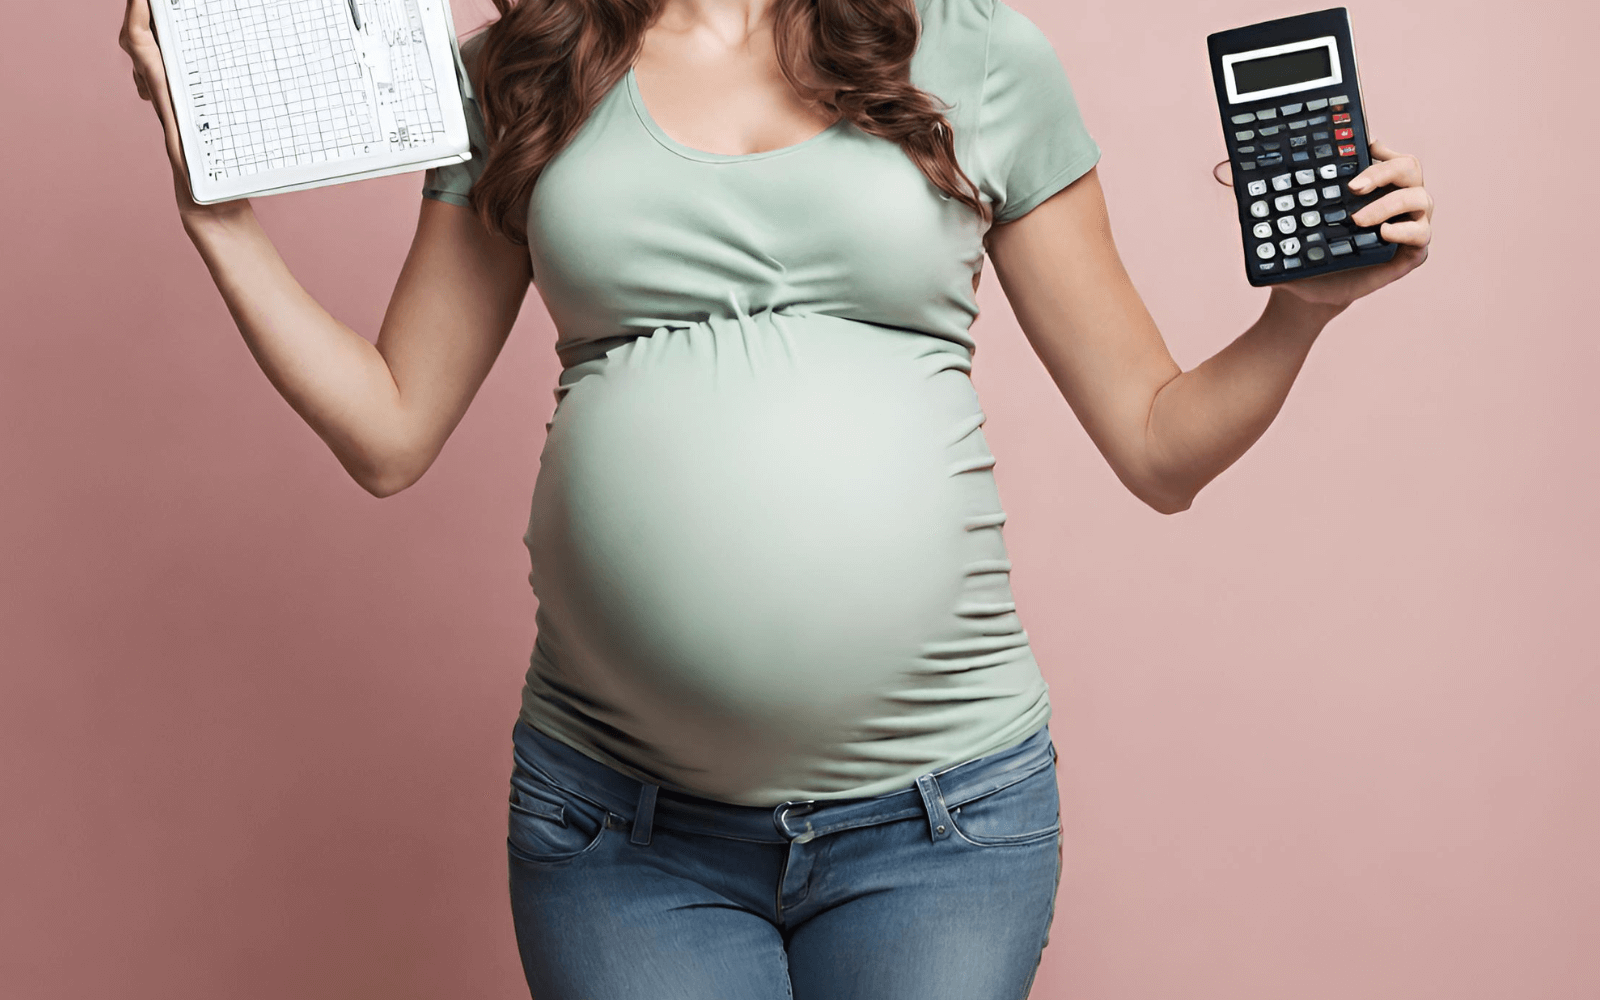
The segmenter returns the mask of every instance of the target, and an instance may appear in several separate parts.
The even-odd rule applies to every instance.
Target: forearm
[[[381,495],[389,473],[404,450],[399,389],[385,360],[373,344],[331,315],[295,279],[252,211],[247,208],[219,220],[185,221],[185,228],[205,262],[247,346],[272,385],[325,442],[352,477],[365,488]]]
[[[1154,398],[1147,429],[1147,445],[1156,494],[1166,498],[1172,510],[1186,509],[1201,489],[1245,453],[1276,417],[1318,334],[1341,309],[1309,304],[1289,293],[1274,288],[1262,316],[1237,339],[1202,364],[1167,382]]]

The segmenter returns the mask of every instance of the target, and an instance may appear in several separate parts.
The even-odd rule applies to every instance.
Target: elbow
[[[1192,504],[1195,494],[1190,491],[1162,485],[1153,488],[1148,488],[1136,493],[1140,500],[1159,513],[1171,515],[1188,510]]]
[[[374,497],[381,499],[392,496],[403,491],[416,483],[431,463],[422,461],[411,455],[395,455],[369,463],[359,472],[352,470],[351,474],[361,487]]]

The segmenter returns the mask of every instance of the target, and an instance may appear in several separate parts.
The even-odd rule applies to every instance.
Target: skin
[[[1391,183],[1396,189],[1352,216],[1358,226],[1384,221],[1379,236],[1400,246],[1391,262],[1273,285],[1262,316],[1234,341],[1190,372],[1181,370],[1120,261],[1096,167],[1017,221],[991,228],[985,242],[996,275],[1030,344],[1113,471],[1135,496],[1162,514],[1186,510],[1200,490],[1246,452],[1273,421],[1319,333],[1352,302],[1406,275],[1427,259],[1433,207],[1418,158],[1372,141],[1373,164],[1350,182],[1358,192]],[[159,50],[151,31],[148,0],[129,0],[120,44],[130,55],[138,96],[152,103],[164,133],[180,218],[217,284],[250,350],[273,385],[323,439],[355,480],[375,496],[386,497],[418,481],[440,452],[493,365],[517,317],[532,278],[527,250],[494,235],[465,207],[423,198],[417,228],[375,344],[334,318],[293,278],[245,199],[203,207],[192,202]],[[770,29],[770,0],[670,0],[648,32],[635,69],[641,92],[658,124],[685,146],[740,155],[804,141],[832,122],[826,111],[802,101],[779,72]]]

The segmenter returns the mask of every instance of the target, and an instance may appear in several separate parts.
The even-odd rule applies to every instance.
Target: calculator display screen
[[[1229,99],[1236,102],[1276,96],[1314,87],[1342,83],[1341,67],[1335,39],[1329,35],[1222,56]]]
[[[1327,78],[1332,72],[1330,53],[1326,47],[1312,48],[1234,64],[1233,69],[1238,89],[1246,93],[1307,83]]]

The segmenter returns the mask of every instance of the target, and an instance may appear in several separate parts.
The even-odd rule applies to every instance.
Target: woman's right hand
[[[202,206],[193,200],[189,187],[187,170],[161,54],[151,20],[149,0],[128,0],[125,18],[119,37],[120,46],[128,52],[133,64],[133,76],[139,96],[153,105],[164,134],[167,152],[173,173],[175,195],[180,215],[186,226],[198,221],[229,218],[251,210],[249,199],[243,198]]]

